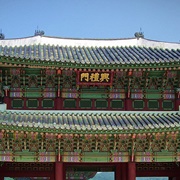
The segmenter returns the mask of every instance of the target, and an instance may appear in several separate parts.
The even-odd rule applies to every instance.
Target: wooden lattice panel
[[[162,162],[160,163],[136,163],[136,167],[137,171],[172,171],[177,168],[175,167],[178,166],[174,163],[168,163]]]
[[[54,169],[54,164],[52,163],[41,163],[43,162],[39,163],[19,163],[15,162],[17,163],[5,163],[5,167],[7,170],[14,171],[53,171]]]

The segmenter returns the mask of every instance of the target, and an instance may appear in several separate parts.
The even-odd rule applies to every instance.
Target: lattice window
[[[159,102],[156,100],[149,100],[148,103],[148,108],[151,109],[158,109],[159,107]]]
[[[114,109],[122,109],[124,106],[124,102],[121,100],[112,100],[111,103],[111,108]]]
[[[63,103],[63,107],[66,108],[76,108],[76,100],[74,99],[65,99]]]
[[[95,104],[96,108],[101,109],[102,108],[103,109],[108,107],[108,102],[105,100],[96,100]]]
[[[11,102],[12,107],[15,108],[22,108],[24,105],[24,101],[21,99],[13,99]]]
[[[162,103],[162,106],[164,110],[172,110],[174,108],[174,104],[173,101],[168,100],[164,100]]]
[[[92,107],[92,103],[91,99],[81,99],[79,103],[80,103],[80,107],[83,108],[90,109]]]
[[[39,105],[39,103],[37,99],[28,99],[26,102],[27,107],[30,108],[37,108]]]
[[[45,108],[53,108],[54,106],[54,101],[51,99],[43,99],[42,103],[42,107]]]
[[[133,103],[133,108],[136,109],[143,109],[144,107],[144,101],[142,100],[134,100]]]

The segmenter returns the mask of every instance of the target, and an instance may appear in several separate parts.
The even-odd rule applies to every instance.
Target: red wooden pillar
[[[115,180],[122,180],[121,177],[121,164],[119,162],[116,166],[115,173]]]
[[[128,165],[128,180],[136,180],[136,164],[133,162],[129,162]]]
[[[180,98],[176,98],[178,99],[175,99],[175,110],[178,111],[180,107]]]
[[[4,102],[7,106],[7,109],[11,109],[11,102],[9,97],[4,97]]]
[[[121,172],[121,179],[124,180],[129,180],[127,178],[127,174],[128,170],[127,169],[127,163],[122,163]]]
[[[95,109],[95,99],[90,100],[92,101],[92,109]]]
[[[65,176],[64,178],[65,172],[64,171],[65,169],[63,167],[63,163],[61,162],[56,162],[55,165],[55,180],[65,180]]]
[[[180,176],[176,177],[172,180],[180,180]]]
[[[23,109],[27,109],[27,104],[26,106],[27,98],[24,98],[22,99],[23,103]]]
[[[78,97],[76,100],[76,109],[80,109],[80,99]]]
[[[63,102],[61,98],[59,97],[58,96],[55,100],[55,109],[57,110],[61,110],[62,108],[62,103],[63,105],[62,101]]]
[[[132,110],[132,100],[128,98],[126,98],[125,101],[125,110],[128,110],[126,111],[131,110]]]

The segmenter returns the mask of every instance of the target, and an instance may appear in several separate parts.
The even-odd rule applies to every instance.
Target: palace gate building
[[[87,180],[95,175],[99,171],[110,171],[115,172],[115,180],[133,180],[137,177],[154,176],[165,176],[172,180],[180,180],[180,114],[179,110],[180,104],[180,44],[154,41],[146,39],[137,32],[135,38],[123,39],[77,39],[50,37],[38,34],[34,36],[25,38],[0,40],[0,180],[6,177],[27,177],[36,178],[45,177],[50,180],[81,179]]]

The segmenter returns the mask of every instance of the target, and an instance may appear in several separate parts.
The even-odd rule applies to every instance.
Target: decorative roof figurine
[[[42,36],[46,33],[44,31],[40,30],[35,30],[34,36]]]
[[[0,40],[1,40],[5,39],[5,35],[2,33],[2,29],[0,32]]]
[[[141,32],[141,29],[140,32],[136,32],[134,35],[137,39],[142,38],[144,38],[144,34],[145,33]]]

